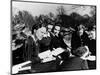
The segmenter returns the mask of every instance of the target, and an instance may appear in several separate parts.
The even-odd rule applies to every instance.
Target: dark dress
[[[51,41],[51,48],[56,48],[61,47],[61,38],[56,36],[54,36]]]
[[[51,42],[51,37],[44,37],[43,39],[39,41],[41,51],[40,49],[40,52],[43,52],[47,50],[51,50],[50,44]]]
[[[76,31],[72,34],[71,44],[72,50],[71,49],[73,55],[74,53],[74,51],[79,47],[87,45],[88,42],[87,41],[89,40],[88,35],[84,32],[83,31],[83,35],[80,37]]]
[[[37,41],[36,43],[30,35],[27,39],[26,44],[26,48],[24,52],[24,55],[25,61],[30,60],[33,62],[31,63],[36,63],[40,61],[39,56],[38,58],[39,49],[39,45]]]

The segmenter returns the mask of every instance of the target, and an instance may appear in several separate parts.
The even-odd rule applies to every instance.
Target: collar
[[[31,36],[36,43],[38,39],[37,39],[35,35],[31,35]]]

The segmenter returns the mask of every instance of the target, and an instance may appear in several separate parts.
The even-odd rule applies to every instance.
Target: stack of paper
[[[31,61],[27,61],[22,63],[21,63],[13,66],[12,69],[12,74],[16,74],[17,73],[20,71],[27,70],[31,69],[31,66],[23,67],[23,68],[21,67],[31,63]]]

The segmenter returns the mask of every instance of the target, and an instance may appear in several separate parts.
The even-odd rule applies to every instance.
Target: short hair
[[[82,47],[78,47],[74,52],[74,55],[78,57],[80,57],[84,55],[87,51],[87,48],[83,46]]]
[[[55,23],[54,27],[55,26],[57,26],[61,27],[61,23]]]

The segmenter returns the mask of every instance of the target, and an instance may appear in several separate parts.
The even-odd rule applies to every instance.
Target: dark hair
[[[59,26],[61,31],[61,24],[59,23],[55,23],[55,25],[53,27],[52,32],[54,32],[55,26]]]
[[[61,23],[59,22],[57,22],[57,24],[56,22],[54,26],[57,26],[61,27]]]
[[[86,31],[92,31],[93,29],[97,29],[92,26],[91,26],[87,28],[89,29]]]
[[[32,31],[31,29],[33,35],[34,31],[35,30],[36,30],[42,27],[42,24],[34,24],[32,27]]]
[[[87,51],[88,50],[84,47],[79,47],[74,51],[74,55],[80,57],[84,55]]]

